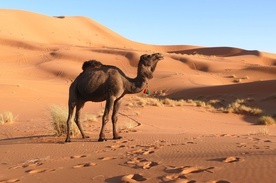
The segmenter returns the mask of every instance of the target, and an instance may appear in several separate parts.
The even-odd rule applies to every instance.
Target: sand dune
[[[10,111],[17,117],[14,123],[0,124],[0,182],[100,182],[246,182],[275,182],[276,178],[275,173],[276,127],[254,125],[259,116],[224,113],[196,107],[187,102],[180,106],[129,106],[136,99],[132,96],[126,96],[121,108],[119,122],[123,139],[116,141],[110,140],[104,143],[96,142],[101,124],[101,118],[94,122],[83,122],[84,130],[92,137],[88,140],[84,140],[79,137],[72,138],[73,142],[69,144],[62,144],[65,138],[53,136],[48,108],[53,104],[67,106],[68,87],[79,73],[83,62],[90,59],[96,59],[105,64],[117,66],[130,77],[136,77],[139,56],[146,53],[161,52],[165,58],[158,65],[153,78],[149,83],[151,94],[162,98],[179,99],[198,99],[206,101],[218,99],[228,104],[238,99],[250,99],[250,106],[262,109],[265,115],[275,116],[276,74],[276,54],[244,49],[229,47],[207,47],[188,45],[150,45],[129,40],[89,18],[61,16],[52,17],[25,11],[0,9],[0,84],[1,98],[0,113]],[[104,103],[86,103],[83,113],[97,114],[104,109]],[[106,135],[110,138],[111,124]]]

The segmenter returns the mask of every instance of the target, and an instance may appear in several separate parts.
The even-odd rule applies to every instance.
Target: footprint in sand
[[[94,166],[97,164],[95,163],[84,163],[80,164],[73,166],[74,169],[88,167]]]
[[[77,159],[87,157],[87,155],[74,155],[76,156],[71,156],[70,159]]]
[[[21,168],[34,167],[42,165],[43,163],[39,161],[34,161],[36,162],[25,163],[14,166],[9,168],[10,169],[16,169]]]
[[[26,173],[32,174],[41,173],[52,172],[56,170],[54,169],[44,168],[42,169],[43,168],[39,169],[27,170]]]
[[[227,163],[231,163],[240,161],[240,158],[236,157],[228,157],[224,159],[223,162]]]
[[[149,161],[145,159],[141,158],[135,158],[133,159],[128,161],[124,164],[128,165],[133,168],[136,168],[149,169],[153,167],[158,165],[158,163],[156,162]]]
[[[158,147],[154,147],[150,146],[151,147],[140,148],[127,152],[127,155],[130,156],[146,155],[153,154]],[[138,145],[137,147],[139,147]]]
[[[97,159],[104,161],[116,159],[117,158],[111,157],[102,157]]]
[[[146,181],[147,179],[140,174],[128,174],[130,175],[126,175],[121,178],[121,181],[124,183],[137,183],[142,181]]]
[[[19,182],[21,180],[19,179],[9,179],[7,180],[0,180],[0,183],[12,183]]]
[[[107,146],[105,147],[115,149],[127,147],[125,145],[119,144],[114,144],[116,145]]]
[[[183,183],[187,183],[192,181],[188,180],[186,176],[185,175],[177,174],[173,174],[171,175],[167,175],[160,179],[162,179],[162,182],[170,182]]]
[[[237,147],[242,148],[247,147],[247,144],[245,143],[237,143]]]
[[[231,183],[229,181],[223,180],[220,180],[216,181],[209,181],[206,183]]]
[[[192,173],[197,173],[206,172],[213,173],[213,171],[210,171],[216,167],[210,167],[206,168],[198,167],[184,166],[180,166],[182,167],[169,167],[165,168],[165,170],[164,171],[168,173],[178,173],[184,175],[186,175]]]
[[[163,179],[161,180],[167,182],[165,181],[183,182],[193,182],[190,180],[188,180],[186,176],[189,174],[195,173],[199,173],[204,172],[213,173],[212,169],[216,168],[214,167],[203,168],[201,167],[196,167],[186,166],[176,167],[170,166],[172,167],[166,167],[164,171],[167,173],[169,173],[170,174],[160,178]]]

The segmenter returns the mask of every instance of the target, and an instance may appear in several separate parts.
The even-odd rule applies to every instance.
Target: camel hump
[[[94,60],[88,60],[90,61],[85,61],[82,66],[82,69],[83,71],[87,69],[88,68],[100,68],[103,64],[101,62]]]

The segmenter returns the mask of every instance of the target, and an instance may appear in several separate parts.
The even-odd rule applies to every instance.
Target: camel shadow
[[[51,134],[47,134],[43,135],[32,135],[24,136],[12,137],[4,138],[0,139],[0,146],[3,145],[30,144],[66,144],[65,140],[65,136],[58,136]],[[85,143],[102,143],[98,141],[96,137],[97,136],[91,136],[93,137],[83,139],[82,137],[78,137],[71,140],[73,141],[69,143],[76,143],[80,142]],[[107,141],[112,141],[115,139],[109,138],[107,138]]]
[[[30,144],[37,143],[39,139],[54,138],[55,138],[55,135],[52,135],[47,134],[43,135],[30,135],[26,136],[10,137],[0,139],[0,145],[4,145],[19,144]]]

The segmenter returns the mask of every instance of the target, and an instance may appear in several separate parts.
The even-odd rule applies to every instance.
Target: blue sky
[[[252,50],[257,50],[276,53],[276,0],[174,0],[55,0],[0,0],[0,8],[15,9],[25,10],[51,16],[59,15],[72,16],[85,16],[95,20],[103,25],[129,39],[139,42],[151,44],[172,45],[188,45],[211,46],[224,46],[237,47]]]

